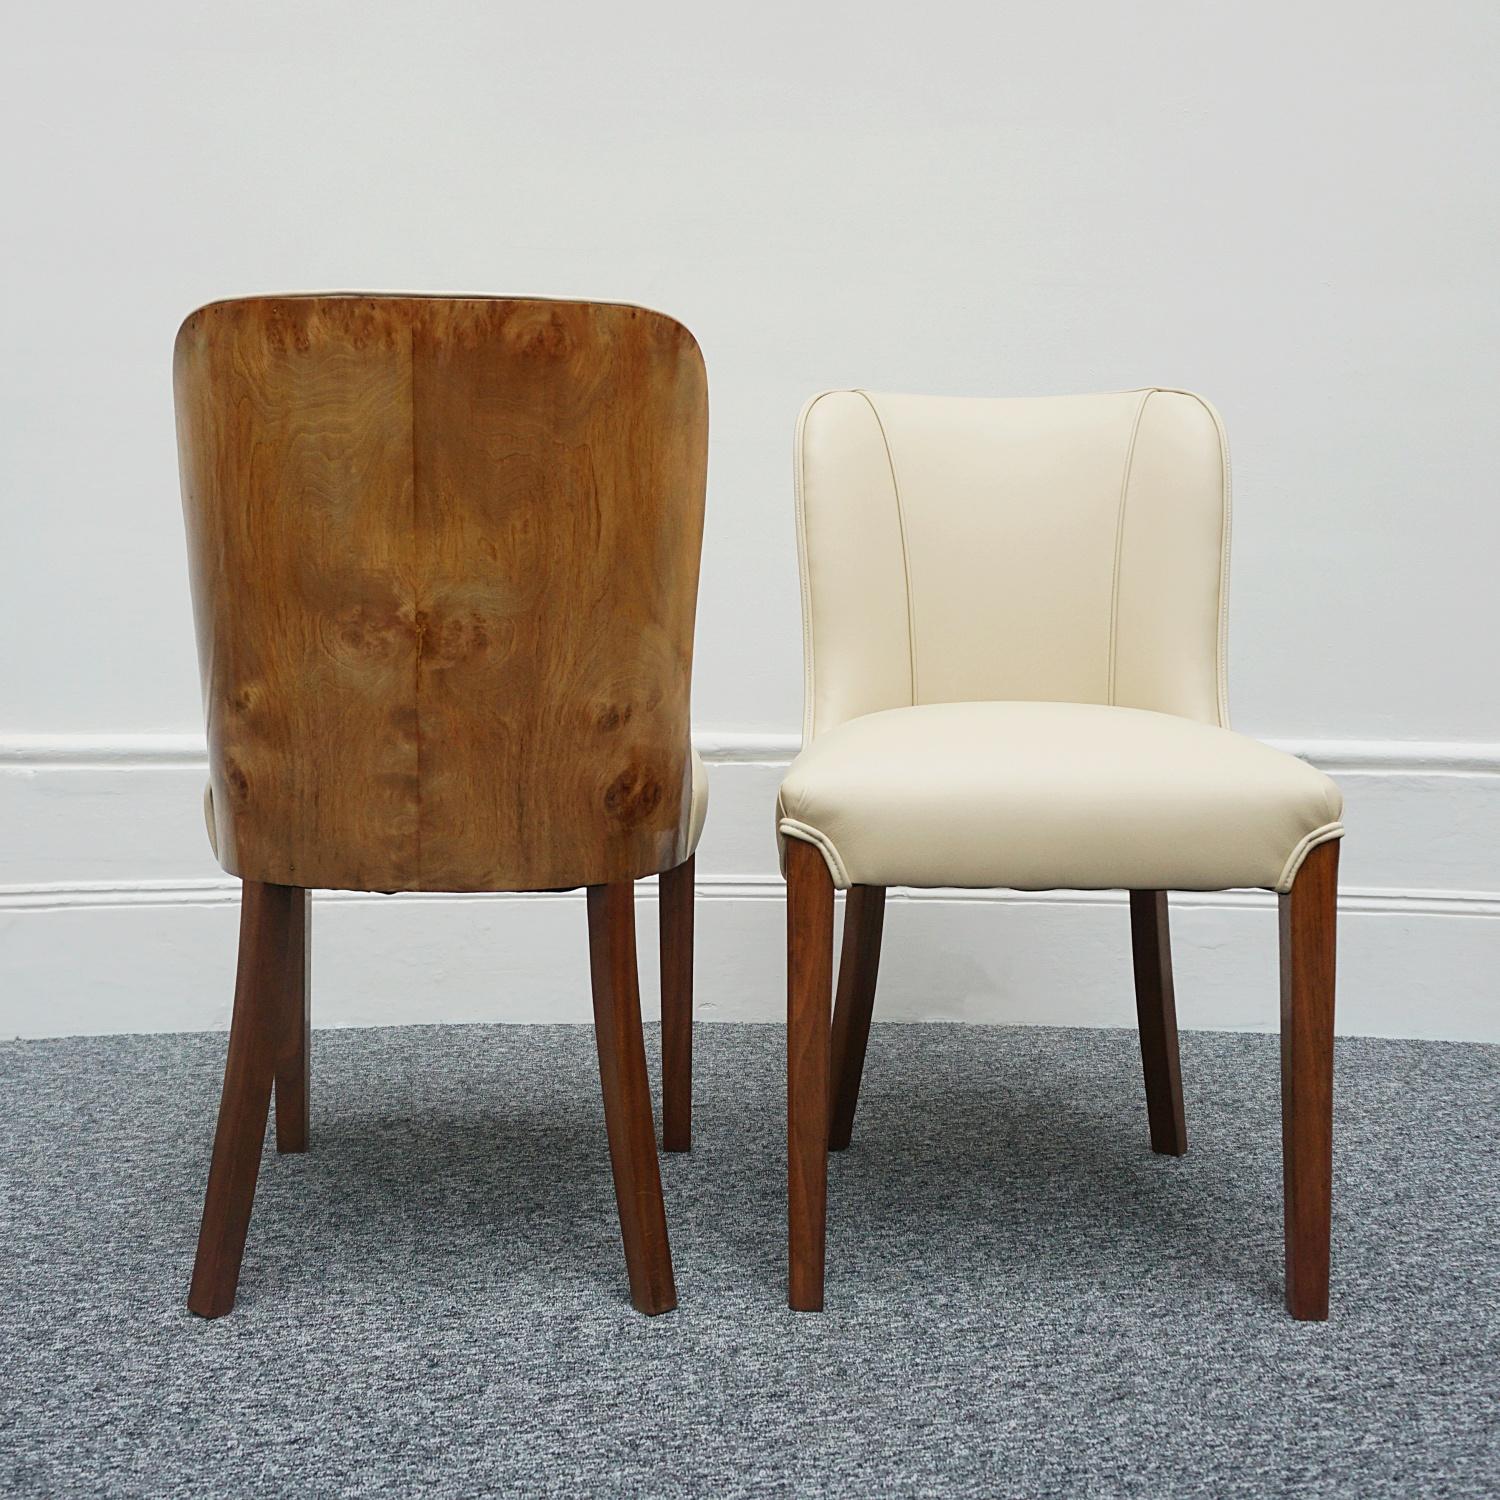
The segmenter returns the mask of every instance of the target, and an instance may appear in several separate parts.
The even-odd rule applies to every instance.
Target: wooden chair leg
[[[853,886],[846,895],[844,931],[831,1033],[831,1112],[828,1147],[832,1151],[842,1151],[850,1145],[875,996],[886,900],[885,887]]]
[[[1188,1149],[1181,1081],[1169,934],[1168,899],[1166,891],[1132,890],[1129,895],[1136,1000],[1151,1144],[1155,1153],[1181,1156]]]
[[[222,1316],[233,1308],[263,1147],[288,978],[288,952],[294,909],[304,894],[293,887],[243,881],[237,980],[222,1095],[196,1258],[188,1300],[190,1310],[206,1318]]]
[[[685,1152],[691,1149],[691,1129],[695,860],[691,858],[659,876],[663,1125],[663,1147],[668,1151]]]
[[[635,939],[633,882],[588,887],[587,898],[593,999],[604,1111],[632,1302],[638,1310],[651,1316],[673,1310],[677,1302],[657,1154],[640,1007]]]
[[[1331,1228],[1333,1070],[1338,840],[1315,847],[1306,857],[1290,891],[1280,896],[1282,1099],[1285,1237],[1286,1306],[1297,1320],[1327,1319]]]
[[[275,1061],[275,1110],[276,1142],[278,1153],[300,1153],[308,1150],[310,1102],[310,892],[294,888],[286,949],[287,977],[283,994],[283,1011]]]
[[[794,1310],[819,1311],[823,1308],[830,1069],[830,1019],[834,886],[824,858],[815,846],[792,838],[787,842],[788,960],[788,1093],[789,1303]]]

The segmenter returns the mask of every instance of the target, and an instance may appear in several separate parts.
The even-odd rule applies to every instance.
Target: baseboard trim
[[[0,1036],[187,1029],[228,1024],[240,883],[217,870],[206,848],[200,805],[207,756],[201,734],[0,735]],[[1279,741],[1342,781],[1349,832],[1341,863],[1340,1030],[1356,1033],[1500,1041],[1492,978],[1500,964],[1500,900],[1494,851],[1500,847],[1500,745],[1446,741]],[[318,892],[318,1024],[396,1024],[426,1019],[585,1020],[590,1013],[579,895]],[[1129,1023],[1128,928],[1123,892],[894,890],[890,898],[891,951],[882,964],[882,1014],[896,1020],[950,1019],[1089,1025]],[[711,770],[712,806],[698,860],[700,1013],[706,1018],[771,1019],[784,1008],[785,887],[777,871],[772,808],[783,768],[800,747],[796,734],[712,729],[694,737]],[[1175,949],[1184,1024],[1247,1030],[1275,1023],[1276,897],[1267,891],[1173,895]],[[652,882],[641,883],[642,995],[651,995],[656,911]]]
[[[240,881],[227,877],[186,880],[51,883],[0,887],[0,911],[56,911],[83,908],[138,906],[217,906],[239,902]],[[1349,888],[1340,891],[1339,911],[1349,914],[1402,914],[1480,918],[1500,917],[1500,893],[1459,891],[1411,891]],[[1071,891],[1026,892],[999,889],[893,888],[888,899],[893,902],[990,903],[1029,906],[1079,906],[1124,905],[1124,891]],[[319,889],[317,902],[377,904],[431,902],[556,902],[578,899],[577,891],[444,893],[420,892],[383,893]],[[783,901],[785,886],[777,876],[709,876],[696,880],[699,901]],[[1240,890],[1223,892],[1181,892],[1173,895],[1173,906],[1181,909],[1270,910],[1277,904],[1273,891]],[[654,896],[654,881],[640,882],[643,899]]]
[[[187,733],[153,734],[13,734],[0,736],[0,766],[21,769],[164,768],[179,769],[207,765],[204,736]],[[1500,743],[1479,741],[1275,739],[1266,742],[1334,774],[1500,775]],[[705,762],[733,764],[780,764],[790,761],[801,747],[800,735],[779,732],[706,728],[695,732],[694,743]]]

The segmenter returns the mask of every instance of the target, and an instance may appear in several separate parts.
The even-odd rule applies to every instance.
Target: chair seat
[[[691,751],[692,780],[688,856],[695,852],[705,824],[708,804],[708,782],[706,770],[696,749]],[[209,842],[214,854],[219,853],[211,783],[205,785],[203,807]]]
[[[1342,794],[1328,777],[1297,758],[1225,729],[1159,712],[1075,703],[1010,701],[951,703],[885,710],[850,720],[819,736],[791,765],[777,802],[780,834],[812,842],[822,850],[836,885],[1042,889],[1152,889],[1207,890],[1256,887],[1287,891],[1308,849],[1341,835]]]

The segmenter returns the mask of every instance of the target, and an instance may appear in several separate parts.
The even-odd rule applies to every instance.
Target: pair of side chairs
[[[651,1314],[676,1306],[637,983],[633,883],[660,877],[663,1146],[690,1148],[694,854],[707,810],[707,778],[690,742],[689,693],[707,456],[707,379],[695,339],[674,319],[630,305],[342,294],[222,301],[190,315],[178,335],[174,365],[180,459],[209,746],[208,828],[218,860],[243,882],[238,970],[225,1076],[189,1306],[209,1318],[233,1307],[273,1094],[278,1151],[308,1149],[309,891],[586,891],[592,986],[605,1121],[633,1305]],[[1167,891],[1267,887],[1280,896],[1286,1304],[1296,1319],[1328,1315],[1336,879],[1342,799],[1321,772],[1226,728],[1225,639],[1229,487],[1224,435],[1213,408],[1189,393],[1151,389],[1092,397],[993,400],[827,393],[808,403],[797,428],[796,505],[806,648],[805,746],[784,780],[776,812],[788,898],[788,1176],[791,1307],[823,1307],[828,1152],[849,1146],[876,987],[886,889],[890,886],[1127,889],[1150,1141],[1164,1155],[1186,1151],[1168,931]],[[836,998],[833,967],[835,890],[847,892]]]

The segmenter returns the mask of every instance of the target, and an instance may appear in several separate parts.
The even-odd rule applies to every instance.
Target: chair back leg
[[[282,994],[284,1010],[279,1029],[275,1069],[275,1109],[276,1143],[278,1153],[302,1153],[308,1151],[310,1102],[310,891],[293,889],[287,945],[287,976]]]
[[[274,1078],[284,1049],[282,1036],[292,1009],[288,998],[293,971],[302,969],[300,953],[291,961],[296,910],[305,908],[306,892],[290,887],[243,881],[237,979],[221,1102],[188,1307],[200,1316],[212,1318],[227,1314],[234,1304],[261,1158]]]
[[[829,1150],[842,1151],[850,1145],[875,998],[886,898],[884,886],[853,886],[846,894],[844,928],[831,1035],[831,1109]]]
[[[663,1146],[666,1151],[685,1152],[691,1149],[695,860],[691,859],[659,876]]]
[[[1170,944],[1167,892],[1160,890],[1132,890],[1129,894],[1134,975],[1150,1137],[1154,1153],[1182,1156],[1188,1148],[1182,1092]]]
[[[587,901],[594,1014],[606,1126],[632,1302],[639,1311],[651,1315],[672,1311],[677,1302],[660,1176],[640,1008],[636,954],[633,882],[621,882],[587,888]]]

